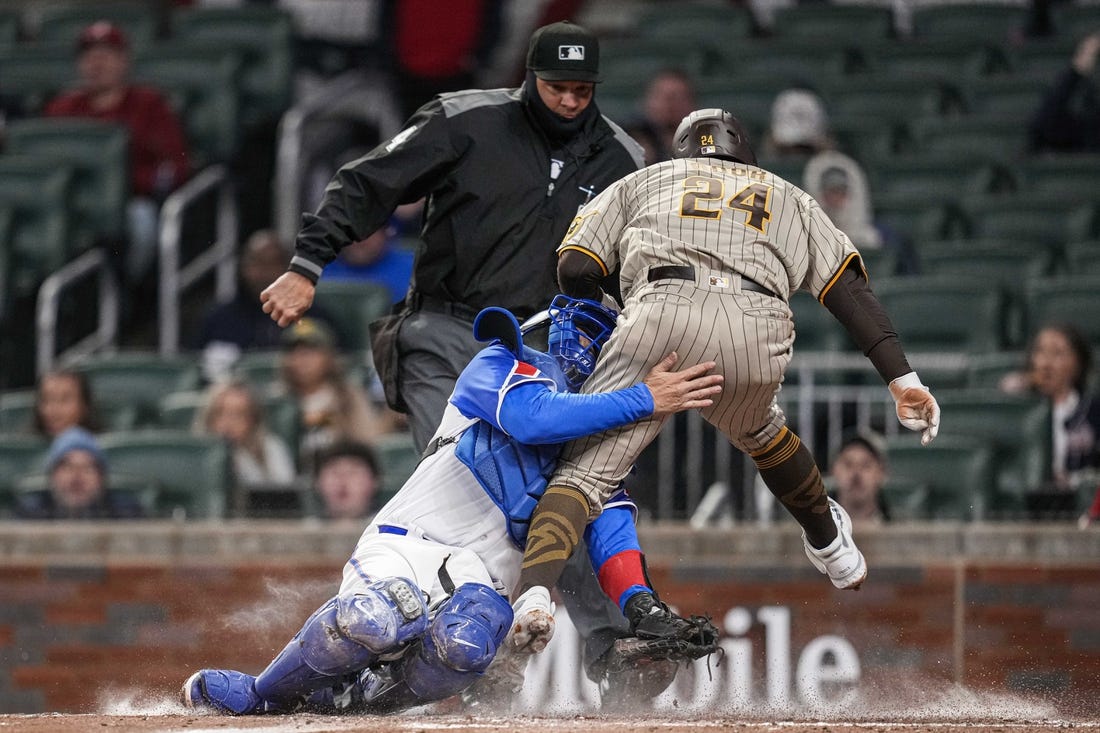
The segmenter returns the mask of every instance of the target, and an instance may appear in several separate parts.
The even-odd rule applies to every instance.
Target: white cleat
[[[555,623],[553,616],[555,607],[550,598],[550,594],[547,588],[535,585],[519,597],[513,605],[514,620],[504,643],[510,651],[525,654],[533,654],[542,652],[553,637]]]
[[[838,534],[832,543],[821,549],[816,549],[811,546],[803,532],[803,542],[806,554],[813,565],[822,573],[828,575],[834,586],[840,589],[858,590],[867,576],[867,566],[864,556],[856,546],[851,531],[851,521],[847,513],[840,504],[829,497],[828,502],[830,511],[837,526]]]

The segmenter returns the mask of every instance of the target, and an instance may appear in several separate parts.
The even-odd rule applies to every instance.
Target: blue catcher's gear
[[[615,325],[617,314],[596,301],[581,299],[571,299],[563,295],[558,295],[552,300],[549,310],[551,320],[548,338],[548,353],[558,361],[564,373],[571,391],[578,391],[586,379],[591,375],[600,352]]]
[[[417,649],[387,670],[366,670],[360,678],[364,699],[368,709],[373,712],[387,712],[444,699],[468,687],[488,668],[508,630],[513,618],[512,610],[507,600],[493,589],[480,583],[465,583],[457,588],[440,608]]]
[[[182,694],[183,703],[187,708],[209,707],[221,713],[233,715],[241,715],[265,712],[269,710],[254,688],[255,678],[251,675],[232,670],[203,669],[191,675],[183,685]]]
[[[408,642],[421,636],[428,627],[428,612],[420,590],[409,580],[402,578],[387,578],[370,584],[365,593],[334,597],[314,613],[299,632],[272,663],[256,679],[255,690],[263,700],[284,705],[301,700],[304,695],[335,683],[343,676],[360,670],[376,661],[380,655],[396,651]]]
[[[480,341],[500,340],[517,358],[531,363],[549,373],[554,371],[545,368],[545,356],[551,356],[563,372],[568,390],[576,392],[591,373],[600,352],[615,325],[617,313],[596,301],[570,298],[564,295],[556,295],[547,310],[529,319],[521,327],[512,313],[502,308],[490,307],[482,310],[475,319],[473,326],[474,337]],[[548,326],[545,352],[531,347],[530,343],[544,326]]]

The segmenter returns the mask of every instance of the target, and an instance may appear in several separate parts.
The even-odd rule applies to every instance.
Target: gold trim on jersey
[[[576,251],[589,256],[598,263],[604,277],[610,274],[608,267],[598,255],[592,251],[579,245],[565,245],[558,249],[558,256],[560,257],[562,253],[568,250]]]
[[[858,253],[852,253],[845,259],[823,289],[818,297],[819,302],[823,303],[824,299],[831,288],[847,268],[853,258],[859,257]],[[864,273],[864,277],[867,277],[866,272],[862,264],[862,259],[860,259],[860,268]]]

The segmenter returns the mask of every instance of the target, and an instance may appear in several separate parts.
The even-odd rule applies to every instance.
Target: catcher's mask
[[[753,165],[757,163],[756,157],[748,141],[747,136],[739,120],[727,111],[716,108],[695,110],[681,121],[674,135],[672,158],[713,157]]]
[[[480,341],[498,340],[518,357],[527,360],[542,369],[546,370],[545,357],[551,356],[565,378],[566,386],[572,391],[577,391],[592,372],[599,354],[615,325],[617,313],[598,302],[558,295],[551,302],[549,308],[531,317],[521,326],[512,314],[503,308],[489,307],[480,312],[474,322],[474,336]]]

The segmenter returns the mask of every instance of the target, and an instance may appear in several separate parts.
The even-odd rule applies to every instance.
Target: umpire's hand
[[[670,371],[679,358],[675,351],[667,355],[651,370],[643,381],[652,393],[654,404],[653,417],[661,417],[685,410],[708,407],[714,403],[710,397],[721,392],[722,375],[708,373],[717,365],[712,360],[680,371]]]
[[[287,271],[279,277],[259,295],[263,304],[262,309],[281,327],[286,327],[298,321],[312,305],[316,286],[307,278],[297,273]]]

